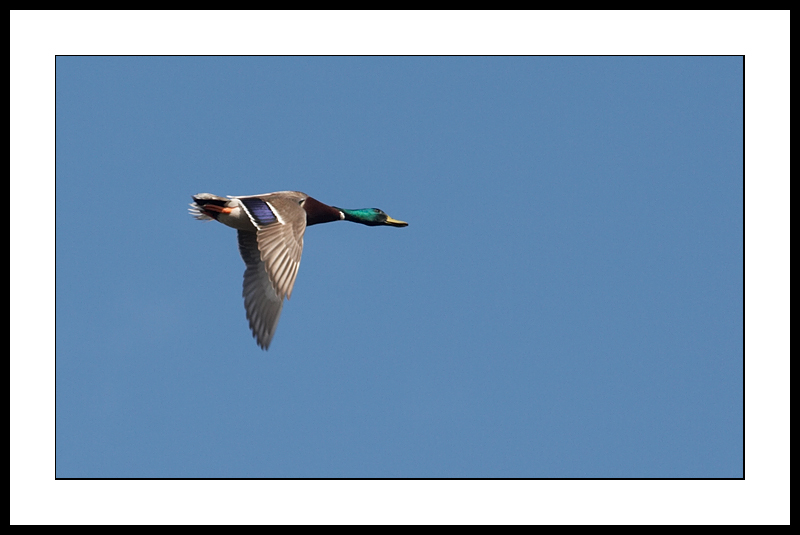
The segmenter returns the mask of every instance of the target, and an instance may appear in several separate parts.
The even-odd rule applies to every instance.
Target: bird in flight
[[[246,266],[243,284],[243,294],[247,318],[254,337],[261,348],[267,350],[274,335],[281,312],[284,298],[290,298],[299,267],[303,246],[303,236],[307,226],[341,220],[346,220],[370,226],[383,226],[406,227],[408,223],[391,218],[381,210],[373,208],[349,210],[326,205],[303,193],[294,191],[283,191],[259,195],[222,197],[207,193],[202,193],[192,196],[194,202],[190,204],[189,213],[199,220],[215,220],[238,230],[239,251]]]

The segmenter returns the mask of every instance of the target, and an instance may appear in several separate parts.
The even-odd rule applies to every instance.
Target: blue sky
[[[518,477],[742,477],[743,471],[743,60],[738,57],[399,57],[393,58],[61,57],[56,60],[56,430],[57,477]],[[269,352],[260,351],[249,333],[241,297],[242,264],[232,228],[194,221],[185,210],[193,193],[248,195],[289,189],[303,191],[324,202],[349,208],[378,207],[410,224],[401,230],[336,223],[308,228],[298,280]]]
[[[789,523],[789,12],[29,12],[11,11],[11,416],[11,523]],[[324,202],[350,208],[375,206],[411,224],[405,228],[371,228],[344,222],[310,228],[297,283],[269,352],[259,350],[248,330],[240,295],[243,266],[232,228],[192,220],[186,210],[192,193],[254,194],[288,188],[304,191]],[[746,480],[618,481],[379,481],[70,481],[53,477],[740,477],[744,433]],[[297,58],[317,54],[533,54],[529,57]],[[284,58],[114,57],[145,54],[290,54]],[[41,217],[51,197],[56,218]]]

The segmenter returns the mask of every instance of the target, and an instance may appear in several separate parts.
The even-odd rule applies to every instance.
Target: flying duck
[[[370,226],[406,227],[408,223],[391,218],[381,210],[373,208],[349,210],[326,205],[303,193],[294,191],[283,191],[259,195],[222,197],[207,193],[194,194],[189,213],[199,220],[215,220],[237,230],[240,253],[246,265],[243,284],[243,295],[247,318],[254,337],[261,348],[267,350],[274,335],[281,312],[284,298],[290,298],[297,274],[303,247],[303,236],[307,226],[341,220],[346,220]]]

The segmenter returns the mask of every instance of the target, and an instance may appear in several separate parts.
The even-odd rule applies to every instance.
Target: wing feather
[[[298,192],[281,192],[277,194],[258,196],[236,197],[255,227],[255,231],[238,230],[240,253],[247,267],[244,274],[243,293],[248,320],[254,336],[261,347],[267,349],[274,334],[285,298],[290,298],[298,271],[302,253],[304,232],[306,225],[306,213],[301,203],[308,197]]]
[[[267,350],[274,335],[283,305],[283,299],[277,295],[261,260],[257,242],[257,236],[255,232],[239,230],[238,237],[240,253],[246,265],[243,283],[243,295],[247,318],[253,335],[260,347]]]

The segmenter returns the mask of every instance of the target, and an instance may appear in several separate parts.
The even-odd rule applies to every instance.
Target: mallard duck
[[[189,211],[197,220],[215,220],[237,230],[240,253],[246,265],[243,284],[243,295],[247,318],[254,337],[261,348],[267,350],[274,335],[285,298],[291,297],[302,254],[304,233],[307,226],[340,220],[347,220],[370,226],[385,225],[404,228],[408,223],[394,219],[377,208],[349,210],[326,205],[303,193],[294,191],[282,191],[260,195],[222,197],[206,193],[194,195]]]

